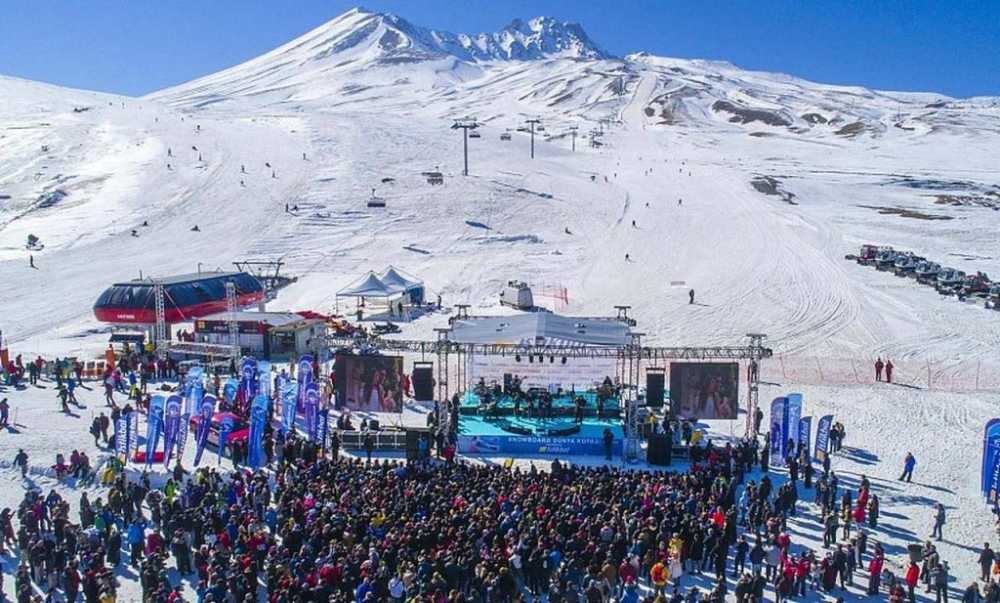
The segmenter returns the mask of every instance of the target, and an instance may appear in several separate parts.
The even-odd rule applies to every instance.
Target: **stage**
[[[458,431],[458,452],[465,454],[535,455],[539,454],[569,456],[578,455],[605,455],[604,430],[608,429],[613,433],[612,455],[621,455],[624,436],[621,421],[613,418],[605,419],[586,417],[579,423],[564,418],[546,419],[515,417],[487,418],[465,414],[459,416]]]
[[[585,392],[567,393],[552,396],[552,417],[574,416],[576,411],[574,399],[578,397],[584,400],[584,415],[603,418],[617,418],[621,410],[620,401],[615,396],[605,399],[598,414],[598,395],[590,390]],[[462,415],[479,414],[482,402],[482,397],[474,392],[465,392],[461,400],[459,410]],[[515,402],[513,396],[506,394],[502,394],[492,399],[496,404],[494,414],[502,416],[515,414]],[[527,415],[527,402],[521,402],[518,414],[523,417]],[[534,417],[540,416],[537,398],[534,402]]]

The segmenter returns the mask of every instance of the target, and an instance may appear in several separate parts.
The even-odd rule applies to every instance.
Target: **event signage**
[[[799,422],[799,440],[800,450],[804,451],[807,459],[810,452],[811,446],[811,431],[812,419],[811,415],[806,417],[802,417]]]
[[[204,372],[203,368],[199,366],[195,366],[188,371],[185,383],[185,402],[179,429],[177,440],[177,455],[182,456],[185,448],[190,426],[190,419],[193,414],[199,411],[202,400],[204,396]]]
[[[124,464],[128,463],[129,452],[132,448],[136,438],[133,420],[137,414],[134,410],[128,413],[122,412],[116,422],[115,431],[115,441],[117,453]]]
[[[231,415],[225,415],[220,422],[220,428],[218,449],[217,458],[217,463],[220,464],[222,459],[227,440],[235,425],[235,421]]]
[[[231,406],[235,403],[239,387],[239,381],[232,377],[229,377],[223,387],[223,396],[227,403]]]
[[[177,395],[170,395],[166,402],[164,424],[164,467],[169,468],[170,463],[180,427],[183,401],[181,397]]]
[[[249,404],[255,395],[256,391],[257,364],[255,359],[251,358],[244,358],[241,364],[241,368],[240,373],[241,377],[240,381],[241,407],[242,408]]]
[[[469,354],[466,366],[469,374],[469,382],[474,383],[481,379],[488,384],[495,382],[503,383],[505,374],[518,376],[524,389],[535,387],[547,389],[550,384],[556,384],[566,391],[573,389],[583,391],[600,385],[606,376],[617,375],[616,358],[569,357],[564,360],[561,356],[533,356],[516,354],[497,356],[482,354]]]
[[[248,452],[248,463],[252,468],[256,469],[264,464],[263,438],[267,416],[267,407],[268,401],[263,392],[259,392],[254,398],[251,406],[250,419],[249,447]]]
[[[319,386],[314,382],[310,382],[305,389],[305,403],[303,408],[305,419],[305,426],[307,435],[310,441],[316,442],[318,416],[320,397]]]
[[[212,421],[214,415],[216,399],[213,396],[209,395],[203,398],[200,405],[199,414],[199,419],[196,434],[196,450],[194,462],[194,466],[198,466],[207,443]]]
[[[298,392],[298,385],[296,379],[289,379],[284,381],[283,386],[283,391],[281,392],[282,406],[282,428],[283,432],[286,436],[294,429]]]
[[[817,431],[813,460],[820,463],[824,463],[829,452],[829,436],[833,421],[833,415],[825,415],[818,420]]]
[[[514,436],[476,436],[458,435],[458,452],[465,454],[508,454],[512,455],[523,454],[576,455],[605,455],[605,449],[602,437]],[[612,455],[619,455],[622,451],[622,440],[616,437],[612,446]]]
[[[778,397],[773,400],[771,404],[770,431],[769,447],[770,449],[770,465],[775,467],[784,465],[785,460],[782,454],[784,437],[784,430],[787,423],[787,418],[786,407],[787,399],[783,397]]]
[[[323,450],[325,450],[329,431],[329,408],[323,408],[318,414],[318,440]]]
[[[157,447],[163,428],[165,400],[162,395],[156,395],[151,398],[147,420],[147,428],[145,452],[145,463],[147,467],[151,467],[153,460],[153,456]]]
[[[272,396],[271,366],[270,362],[261,359],[257,364],[257,391],[263,394],[268,401]]]
[[[794,456],[798,448],[803,401],[800,393],[791,393],[786,396],[785,414],[783,426],[783,441],[782,456],[786,459],[790,456]]]
[[[1000,490],[1000,419],[994,418],[986,424],[984,435],[982,468],[981,473],[981,491],[989,503],[993,504],[997,503]]]

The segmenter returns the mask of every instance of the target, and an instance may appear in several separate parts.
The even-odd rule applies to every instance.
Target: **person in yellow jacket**
[[[668,569],[662,560],[658,560],[652,567],[650,571],[650,579],[654,587],[656,594],[662,594],[667,584],[669,577]]]

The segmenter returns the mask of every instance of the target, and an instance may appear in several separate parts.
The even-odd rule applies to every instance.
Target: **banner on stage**
[[[503,455],[540,454],[566,456],[581,455],[605,455],[604,441],[601,437],[547,436],[474,436],[458,435],[458,452],[465,454],[492,454]],[[615,438],[612,447],[612,455],[620,455],[622,450],[622,440],[620,436]]]
[[[505,375],[517,376],[521,379],[522,389],[535,388],[548,389],[550,385],[556,385],[566,391],[572,390],[583,391],[600,385],[606,377],[614,378],[617,372],[616,359],[608,358],[567,357],[564,364],[562,356],[533,356],[521,355],[494,356],[482,354],[469,355],[467,366],[470,383],[476,383],[481,379],[488,384],[496,383],[503,384]]]
[[[670,392],[671,408],[674,415],[684,418],[715,420],[733,420],[737,418],[738,404],[739,363],[709,363],[675,362],[670,364]]]

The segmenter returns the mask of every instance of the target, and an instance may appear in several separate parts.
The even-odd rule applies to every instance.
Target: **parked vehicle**
[[[855,258],[856,262],[861,265],[870,265],[874,263],[878,250],[877,246],[870,244],[865,244],[861,246],[859,254]]]
[[[992,305],[992,309],[1000,311],[1000,284],[995,284],[991,286],[988,295],[988,299],[987,304]]]
[[[918,265],[914,272],[918,282],[925,284],[936,284],[938,275],[941,271],[941,267],[937,262],[925,261]]]
[[[960,285],[962,297],[973,296],[987,296],[993,284],[985,273],[978,272],[974,275],[970,275],[965,277]]]
[[[899,254],[893,264],[893,271],[895,275],[904,277],[913,273],[920,262],[925,259],[910,253]]]
[[[889,246],[888,248],[880,248],[880,249],[875,258],[875,264],[877,269],[881,271],[891,270],[894,262],[899,253]]]
[[[958,288],[962,283],[966,275],[963,271],[951,268],[944,268],[938,275],[936,285],[936,289],[943,294],[954,294]]]
[[[217,449],[219,444],[219,437],[221,429],[221,424],[224,418],[231,418],[233,422],[233,427],[227,439],[226,448],[224,452],[224,456],[231,457],[231,444],[238,442],[245,445],[249,438],[249,424],[245,422],[243,418],[236,414],[229,412],[217,412],[213,415],[209,431],[207,441],[210,446]],[[201,420],[201,416],[196,414],[191,417],[190,422],[190,433],[196,434],[198,425]]]

